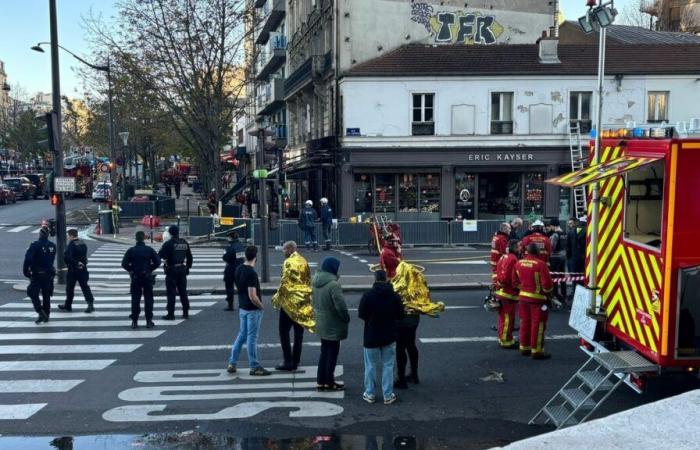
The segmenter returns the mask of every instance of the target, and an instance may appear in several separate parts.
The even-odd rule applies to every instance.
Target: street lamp
[[[605,48],[606,44],[606,28],[614,22],[617,11],[614,7],[614,0],[603,3],[602,1],[596,6],[595,0],[588,0],[587,5],[589,9],[584,17],[579,18],[579,23],[586,34],[591,34],[595,28],[599,33],[598,78],[598,99],[595,132],[595,141],[592,164],[600,165],[600,153],[602,138],[602,111],[604,95]],[[596,250],[598,246],[599,207],[600,201],[600,184],[596,181],[593,185],[590,225],[591,229],[590,240],[590,248],[594,250],[590,251],[589,266],[589,307],[587,314],[597,320],[605,320],[605,315],[603,311],[599,311],[596,304],[598,255]]]
[[[123,171],[124,169],[124,178],[126,178],[126,170],[128,165],[129,171],[129,175],[131,175],[131,160],[130,155],[128,151],[128,143],[129,131],[124,131],[118,133],[118,134],[122,141],[124,149],[122,153],[122,159],[124,162]],[[123,185],[126,185],[125,180]],[[125,186],[124,188],[123,188],[125,193]]]

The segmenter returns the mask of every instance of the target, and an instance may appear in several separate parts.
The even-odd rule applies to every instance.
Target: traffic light
[[[48,144],[48,147],[52,155],[56,155],[58,151],[59,147],[57,129],[58,131],[58,119],[56,113],[50,112],[42,116],[37,117],[36,120],[42,122],[40,123],[44,126],[38,130],[39,134],[40,134],[47,139],[37,142],[37,144],[43,146]]]
[[[61,195],[57,193],[53,193],[50,198],[51,204],[52,206],[56,206],[60,204],[61,202]]]

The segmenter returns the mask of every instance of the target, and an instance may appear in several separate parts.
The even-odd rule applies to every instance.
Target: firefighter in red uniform
[[[508,253],[502,256],[497,265],[495,285],[496,290],[494,294],[500,302],[501,306],[499,310],[498,324],[497,328],[499,347],[506,349],[514,349],[518,347],[518,343],[513,338],[513,329],[517,308],[518,290],[513,284],[513,275],[514,269],[521,251],[521,242],[516,239],[508,242]]]
[[[401,261],[401,251],[399,242],[397,236],[392,234],[388,237],[380,255],[380,265],[387,273],[388,278],[391,279],[396,275],[396,269]]]
[[[501,223],[498,231],[493,235],[491,246],[491,255],[490,262],[492,273],[492,278],[495,289],[495,284],[497,265],[501,258],[503,256],[507,253],[509,240],[509,236],[511,231],[511,226],[507,223]]]
[[[526,254],[524,258],[516,263],[513,273],[513,285],[519,288],[518,301],[520,324],[520,351],[523,356],[531,356],[535,359],[548,359],[550,355],[544,352],[544,343],[546,324],[548,317],[549,297],[553,288],[553,282],[548,267],[541,259],[538,245],[532,241],[526,248]]]
[[[532,225],[532,233],[525,236],[522,240],[522,245],[526,250],[532,242],[537,245],[538,251],[536,254],[538,258],[545,263],[548,264],[552,251],[551,242],[548,236],[544,232],[544,223],[540,220],[536,220]]]

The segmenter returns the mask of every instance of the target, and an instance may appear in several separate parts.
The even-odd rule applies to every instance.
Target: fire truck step
[[[577,410],[589,410],[595,407],[596,403],[590,398],[586,400],[588,393],[580,389],[563,389],[561,392],[562,397],[572,406]]]
[[[639,354],[633,351],[615,351],[604,353],[595,353],[593,356],[597,362],[610,371],[626,373],[637,372],[648,372],[658,370],[658,366],[652,363]]]
[[[605,379],[605,375],[595,370],[590,371],[584,371],[577,373],[578,378],[584,382],[590,389],[595,389],[598,391],[604,392],[608,391],[613,388],[613,383],[608,380],[602,381]]]
[[[543,409],[545,413],[548,417],[555,425],[558,429],[564,425],[564,420],[572,413],[569,409],[562,405],[557,406],[547,406]],[[573,416],[566,422],[566,426],[575,425],[579,423],[577,419]]]

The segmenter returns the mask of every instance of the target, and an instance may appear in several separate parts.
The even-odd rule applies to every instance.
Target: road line
[[[203,268],[199,265],[195,265],[191,270],[190,268],[190,273],[195,273],[199,272],[206,273],[210,273],[220,266],[217,266],[209,268]],[[113,272],[117,271],[113,268],[103,267],[90,267],[89,270],[91,278],[93,273],[109,272]],[[226,266],[222,264],[220,274],[215,275],[223,280],[223,268]],[[165,273],[163,268],[155,270],[158,274]],[[121,267],[119,270],[121,273]]]
[[[0,354],[26,354],[30,355],[41,354],[80,354],[103,353],[107,354],[120,353],[130,353],[141,347],[144,344],[126,344],[104,345],[66,345],[61,344],[57,345],[0,345]]]
[[[30,404],[0,405],[0,420],[24,420],[28,419],[48,404],[46,403],[39,403],[37,404]]]
[[[128,323],[124,320],[65,320],[55,321],[51,320],[50,322],[41,324],[40,328],[61,328],[80,327],[85,328],[118,327],[123,326]],[[0,328],[35,328],[38,326],[32,321],[0,321]],[[170,321],[157,321],[157,326],[174,326],[182,323],[185,319],[178,319]]]
[[[363,259],[360,259],[359,262],[362,263],[366,263],[364,264],[368,263],[368,261]]]
[[[419,338],[421,343],[462,343],[485,342],[497,342],[497,337],[493,336],[483,336],[479,337],[462,337],[440,338]],[[579,339],[579,336],[575,334],[571,334],[567,335],[558,335],[546,336],[546,340],[562,340]]]
[[[91,272],[90,279],[114,279],[119,280],[126,279],[130,279],[130,275],[126,273],[104,274],[99,273],[93,275]],[[221,281],[223,278],[223,272],[218,274],[206,275],[189,275],[187,280],[217,280]]]
[[[40,232],[41,228],[42,227],[38,228],[32,231],[31,234],[38,234]]]
[[[189,346],[164,346],[160,347],[159,351],[167,352],[180,351],[202,351],[231,349],[232,344],[224,344],[222,345],[211,345]],[[280,348],[282,346],[278,343],[270,343],[268,344],[257,344],[257,348],[260,349]],[[303,345],[313,347],[320,347],[321,343],[312,341],[310,342],[303,342]],[[245,343],[242,347],[247,347]]]
[[[285,391],[253,392],[236,393],[234,392],[227,392],[204,394],[168,394],[168,392],[182,392],[211,391],[231,390],[233,387],[230,385],[209,385],[205,386],[199,385],[171,386],[145,387],[140,387],[128,389],[119,393],[118,398],[124,401],[139,402],[162,401],[193,401],[233,399],[278,398],[325,398],[340,399],[344,398],[344,391],[328,392],[319,392],[315,390]]]
[[[50,393],[67,392],[86,380],[64,380],[42,379],[37,379],[35,380],[6,380],[0,381],[0,393]]]
[[[18,226],[14,228],[7,230],[7,232],[11,232],[15,233],[20,232],[29,228],[31,228],[31,225],[26,225],[24,226]]]
[[[0,371],[6,372],[9,371],[76,371],[80,370],[91,371],[97,371],[102,370],[117,361],[115,360],[41,360],[39,361],[4,361],[0,362]]]
[[[214,382],[223,381],[230,382],[234,380],[261,381],[261,377],[249,375],[249,369],[239,367],[239,371],[233,374],[229,374],[225,369],[193,369],[177,370],[143,371],[137,372],[134,377],[134,381],[142,383],[173,383],[178,382],[182,383],[203,382],[209,381]],[[265,380],[309,379],[315,379],[317,375],[317,366],[300,366],[296,372],[275,371],[269,376],[265,377]],[[344,368],[341,364],[335,368],[334,376],[339,378],[344,374]]]
[[[117,317],[124,318],[128,316],[124,311],[96,311],[87,315],[81,311],[80,311],[78,312],[52,312],[50,316],[51,321],[58,319],[84,319],[89,321],[93,318],[112,318]],[[33,319],[37,316],[36,312],[30,311],[3,311],[1,315],[5,318],[29,318]],[[158,317],[158,315],[167,313],[167,309],[154,310],[154,317]],[[188,314],[192,316],[201,312],[201,310],[190,310]],[[47,325],[45,323],[42,327]]]
[[[102,310],[107,309],[131,309],[130,300],[128,304],[125,298],[123,303],[104,303],[96,302],[95,305],[96,309]],[[3,309],[16,309],[29,310],[33,311],[33,306],[25,303],[11,302],[0,306]],[[190,302],[190,307],[195,307],[199,308],[208,307],[217,303],[212,301],[210,302]],[[223,300],[226,297],[222,297]]]
[[[76,340],[119,339],[132,339],[155,338],[166,332],[163,330],[146,330],[136,329],[138,330],[120,331],[95,331],[73,332],[59,332],[37,333],[14,333],[0,334],[0,341],[29,340]]]

